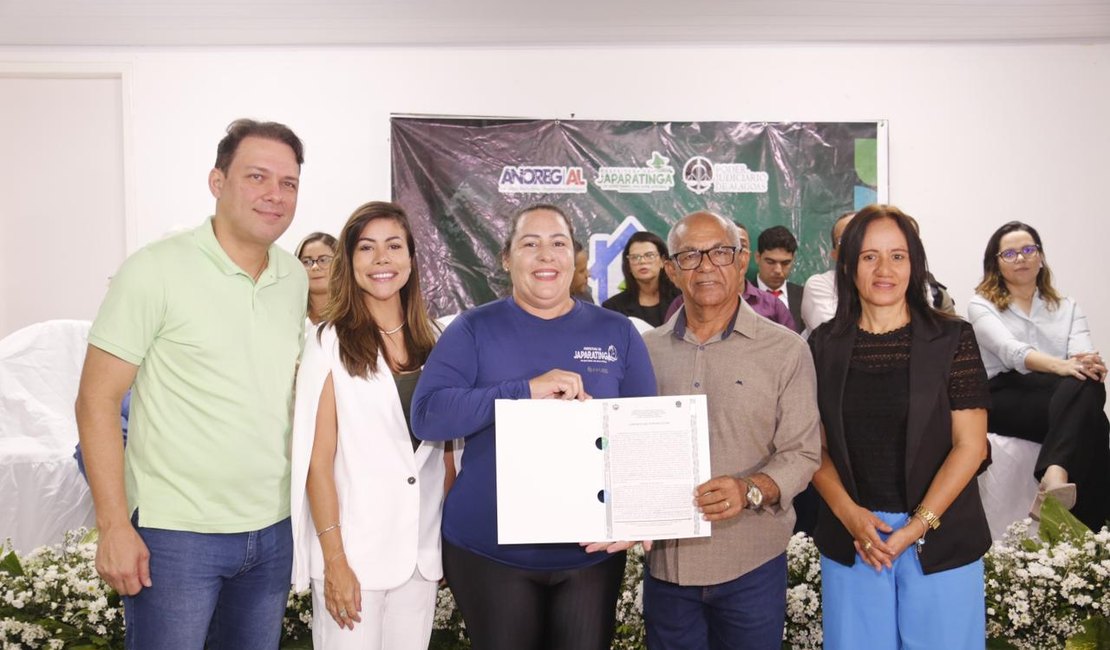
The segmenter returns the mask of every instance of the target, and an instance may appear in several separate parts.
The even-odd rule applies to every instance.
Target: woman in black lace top
[[[838,311],[834,319],[818,328],[810,338],[818,376],[818,397],[823,427],[823,460],[812,482],[823,498],[814,537],[822,556],[824,647],[829,650],[844,648],[982,648],[986,645],[982,556],[991,542],[974,475],[988,458],[986,430],[989,389],[972,328],[965,321],[936,312],[924,299],[927,264],[923,246],[907,215],[892,206],[872,205],[858,212],[843,234],[837,268]]]

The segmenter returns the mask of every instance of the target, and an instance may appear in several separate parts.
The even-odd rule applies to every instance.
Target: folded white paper
[[[693,504],[695,487],[711,478],[706,404],[704,395],[673,396],[577,401],[549,400],[497,400],[495,405],[498,518],[498,539],[501,544],[667,539],[709,536],[712,528]]]

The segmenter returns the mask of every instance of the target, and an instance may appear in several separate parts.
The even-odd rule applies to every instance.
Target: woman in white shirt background
[[[1041,486],[1030,513],[1036,519],[1045,495],[1054,496],[1088,526],[1098,531],[1110,514],[1110,425],[1104,412],[1107,365],[1093,347],[1086,317],[1075,301],[1056,292],[1039,233],[1029,225],[1014,220],[1001,226],[990,238],[983,259],[984,274],[967,309],[980,346],[991,389],[992,403],[987,430],[1042,444],[1034,470]]]
[[[412,436],[409,416],[412,391],[438,334],[421,295],[413,235],[404,211],[393,203],[370,202],[357,209],[344,226],[332,270],[328,302],[322,313],[325,325],[307,338],[297,381],[292,452],[291,501],[294,541],[294,586],[301,591],[311,582],[313,593],[313,644],[319,650],[420,650],[428,648],[441,569],[440,524],[445,485],[455,472],[444,442],[421,442]]]

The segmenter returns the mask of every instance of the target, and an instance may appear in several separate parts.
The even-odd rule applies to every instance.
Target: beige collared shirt
[[[761,472],[773,479],[781,492],[781,503],[758,512],[747,510],[728,520],[714,523],[711,538],[656,541],[648,559],[652,577],[683,585],[713,585],[731,581],[784,553],[795,522],[792,499],[805,488],[820,463],[819,421],[814,367],[808,347],[797,334],[758,315],[742,300],[732,323],[721,333],[702,343],[686,331],[685,309],[680,310],[665,324],[643,336],[654,366],[660,395],[707,394],[712,476],[746,476]]]

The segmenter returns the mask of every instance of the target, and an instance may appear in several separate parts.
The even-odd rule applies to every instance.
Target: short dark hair
[[[511,219],[510,228],[503,243],[503,247],[501,253],[503,258],[507,258],[511,249],[511,245],[521,219],[526,214],[535,211],[547,210],[556,213],[563,219],[567,226],[571,240],[575,242],[573,223],[562,209],[552,204],[541,203],[527,206],[516,212]]]
[[[797,241],[794,235],[784,226],[780,225],[776,225],[761,232],[757,241],[757,251],[761,254],[769,250],[779,249],[783,249],[792,254],[797,250]]]
[[[926,299],[924,289],[928,275],[928,264],[923,244],[909,217],[894,205],[872,204],[860,210],[847,226],[842,236],[841,251],[836,262],[836,285],[838,301],[833,328],[838,333],[846,333],[856,326],[862,313],[860,295],[856,283],[856,273],[866,231],[871,224],[882,219],[890,219],[895,223],[906,239],[910,263],[910,273],[906,293],[906,300],[914,318],[919,317],[934,323],[948,317],[935,310]]]
[[[304,159],[304,149],[303,144],[296,134],[286,125],[275,122],[261,122],[246,118],[241,118],[230,123],[227,128],[225,137],[219,142],[217,149],[217,155],[214,167],[226,174],[242,140],[248,137],[257,137],[272,140],[286,144],[293,150],[298,166],[303,165]]]
[[[317,231],[309,234],[299,243],[295,250],[294,257],[301,258],[304,248],[311,243],[321,242],[333,251],[337,251],[338,247],[337,239],[333,236],[327,233]]]
[[[751,243],[750,242],[750,231],[748,227],[742,222],[736,219],[733,219],[732,222],[738,229],[744,233],[744,239],[748,239],[747,246],[750,250]]]
[[[833,249],[838,248],[838,243],[836,235],[836,229],[838,224],[845,219],[853,217],[857,213],[854,211],[849,211],[842,214],[835,219],[830,230],[830,237]]]

